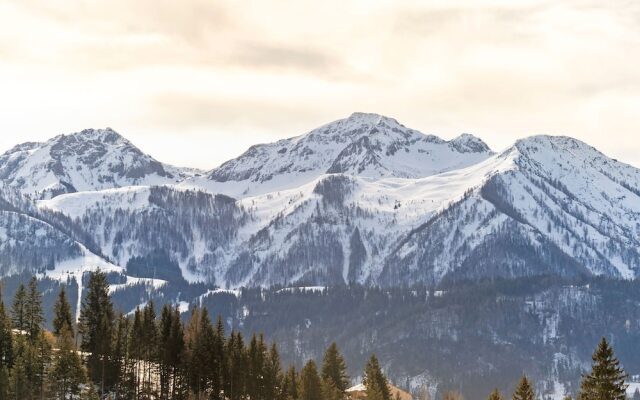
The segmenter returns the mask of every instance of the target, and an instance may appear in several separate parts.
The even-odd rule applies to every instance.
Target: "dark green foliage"
[[[363,383],[366,388],[366,396],[368,400],[391,400],[391,395],[387,379],[381,370],[378,359],[375,355],[372,354],[365,368]]]
[[[322,369],[322,377],[323,383],[328,384],[336,389],[340,392],[344,393],[348,387],[349,383],[349,378],[347,374],[347,370],[346,363],[343,357],[339,352],[337,344],[333,342],[326,351],[324,355]]]
[[[620,366],[618,360],[615,356],[612,348],[604,337],[600,341],[592,357],[593,361],[592,370],[590,374],[583,376],[580,392],[580,400],[622,400],[626,399],[626,387],[625,380],[628,376]]]
[[[0,294],[0,400],[7,400],[9,395],[9,371],[13,364],[13,337],[11,327],[11,321],[9,316],[6,311],[2,297]]]
[[[12,324],[13,328],[23,332],[27,330],[26,310],[27,306],[27,292],[25,286],[21,283],[18,288],[14,295],[13,299],[12,308]]]
[[[503,400],[503,397],[498,389],[497,388],[493,390],[488,397],[487,400]]]
[[[310,359],[305,365],[301,371],[300,376],[300,400],[323,400],[322,393],[322,385],[315,362]]]
[[[284,376],[282,381],[281,398],[283,400],[294,400],[299,398],[299,392],[298,388],[299,384],[299,379],[298,375],[294,366],[290,366],[287,370]]]
[[[87,294],[82,306],[78,328],[81,335],[81,350],[89,353],[87,364],[91,380],[99,385],[101,395],[113,384],[113,370],[110,364],[110,358],[112,347],[112,332],[114,324],[114,311],[109,295],[107,277],[102,271],[91,272],[86,290]]]
[[[76,350],[73,339],[73,336],[69,325],[63,324],[59,333],[57,344],[57,351],[53,360],[48,379],[51,398],[63,400],[80,395],[80,386],[86,381],[81,359]]]
[[[535,400],[535,392],[531,383],[525,375],[523,375],[520,380],[516,388],[512,397],[513,400]]]
[[[0,295],[0,369],[5,368],[4,372],[6,377],[8,370],[13,364],[13,339],[11,321],[1,297]]]
[[[60,335],[60,334],[65,326],[67,327],[73,336],[73,318],[71,312],[71,307],[68,301],[64,287],[62,287],[59,292],[58,297],[54,306],[53,332],[56,336]]]
[[[44,320],[41,295],[38,289],[37,280],[34,276],[29,282],[24,316],[26,332],[30,340],[33,344],[40,335],[42,331]]]
[[[127,262],[126,271],[129,276],[167,280],[171,282],[180,281],[183,280],[181,271],[178,264],[170,258],[170,256],[165,252],[159,251],[144,257],[133,257]]]

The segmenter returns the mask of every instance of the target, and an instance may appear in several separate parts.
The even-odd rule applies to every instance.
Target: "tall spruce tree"
[[[276,399],[280,398],[282,386],[282,377],[280,357],[276,344],[272,343],[265,363],[264,372],[264,399]]]
[[[56,336],[59,336],[63,328],[67,326],[73,337],[74,336],[73,325],[74,324],[71,309],[70,303],[68,301],[64,287],[61,287],[58,296],[54,305],[54,318],[52,323],[53,327],[53,331]]]
[[[27,331],[26,313],[27,301],[27,294],[26,287],[21,283],[18,287],[14,295],[12,306],[11,314],[12,324],[13,328],[22,331]]]
[[[9,371],[13,364],[13,337],[11,327],[11,321],[9,316],[6,311],[4,303],[2,300],[2,294],[0,291],[0,400],[7,400],[9,395]]]
[[[499,390],[497,388],[493,390],[488,397],[487,400],[503,400],[503,397]]]
[[[13,339],[11,321],[10,316],[8,315],[3,301],[1,291],[0,294],[0,368],[6,368],[7,370],[13,365]]]
[[[284,375],[283,380],[281,394],[281,400],[297,400],[299,397],[299,392],[298,388],[299,380],[297,372],[294,366],[291,364]]]
[[[226,344],[227,362],[227,366],[229,373],[229,378],[225,386],[225,391],[228,395],[230,400],[238,400],[244,398],[246,393],[246,386],[248,363],[246,351],[242,334],[239,332],[232,332]]]
[[[87,363],[90,379],[100,387],[100,396],[102,397],[111,384],[113,378],[110,373],[110,360],[112,340],[112,334],[115,316],[108,288],[107,275],[99,270],[90,274],[87,290],[87,294],[82,304],[80,319],[78,327],[82,337],[81,346],[82,350],[89,353]]]
[[[363,383],[366,389],[365,390],[366,396],[368,400],[391,400],[391,395],[387,379],[380,367],[379,362],[375,355],[371,355],[370,359],[369,359],[365,368]]]
[[[535,400],[535,393],[532,385],[528,378],[524,374],[517,385],[512,397],[513,400]]]
[[[626,399],[626,386],[625,382],[627,375],[620,366],[612,348],[604,337],[600,341],[592,357],[593,362],[591,373],[583,376],[580,391],[580,400],[622,400]]]
[[[300,375],[300,393],[299,400],[323,400],[322,391],[322,383],[318,374],[316,364],[313,360],[309,360],[302,369]]]
[[[74,345],[73,336],[69,325],[63,324],[58,335],[57,343],[58,349],[55,355],[48,378],[49,382],[49,386],[52,398],[62,400],[71,399],[76,397],[80,394],[81,386],[85,381],[85,375],[81,360]]]
[[[344,397],[349,381],[346,369],[346,363],[339,351],[336,343],[334,341],[327,349],[324,355],[321,375],[322,379],[324,397],[328,400],[338,400]]]
[[[42,306],[42,298],[37,285],[37,281],[36,277],[32,277],[28,285],[28,289],[26,302],[25,313],[26,331],[31,342],[34,343],[40,335],[42,331],[42,327],[44,323],[44,316]]]

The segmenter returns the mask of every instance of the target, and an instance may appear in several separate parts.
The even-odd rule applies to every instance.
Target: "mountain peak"
[[[42,198],[47,198],[70,192],[106,189],[132,185],[155,185],[176,183],[191,175],[189,171],[162,164],[143,152],[122,136],[109,127],[104,129],[86,129],[76,133],[59,135],[43,143],[28,143],[17,146],[0,156],[0,178],[11,186],[19,189],[22,193]]]
[[[356,112],[346,118],[328,123],[300,136],[271,143],[253,146],[238,158],[229,161],[209,173],[204,186],[218,192],[232,186],[239,191],[232,193],[234,197],[263,193],[267,190],[280,190],[311,181],[324,174],[339,173],[370,178],[421,178],[474,164],[487,158],[492,154],[487,145],[479,139],[470,135],[464,135],[452,141],[446,141],[434,135],[426,135],[416,130],[408,128],[392,118],[373,113]],[[238,185],[227,182],[244,182]]]
[[[487,152],[491,152],[491,150],[487,144],[481,139],[471,134],[467,133],[463,133],[449,142],[452,147],[461,152],[474,152],[478,153]]]
[[[106,145],[123,144],[134,147],[128,140],[108,126],[107,128],[99,129],[88,128],[78,132],[67,134],[62,134],[53,138],[48,142],[65,142],[69,143],[78,142],[96,141]]]

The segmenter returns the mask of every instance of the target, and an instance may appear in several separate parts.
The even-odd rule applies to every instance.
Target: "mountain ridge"
[[[185,175],[159,182],[151,179],[100,182],[87,190],[67,190],[59,195],[39,196],[38,209],[46,213],[58,213],[70,219],[99,256],[125,270],[130,260],[163,257],[191,281],[204,280],[226,288],[265,286],[302,282],[321,285],[345,284],[352,282],[375,285],[408,285],[418,282],[435,285],[448,280],[508,278],[546,274],[565,276],[588,274],[633,278],[640,269],[640,189],[640,170],[611,159],[582,141],[564,136],[537,135],[521,139],[499,154],[492,151],[482,140],[466,133],[448,141],[403,126],[397,120],[375,114],[355,113],[347,118],[331,122],[300,136],[251,147],[245,153],[199,176]],[[122,161],[114,152],[119,149],[144,161],[154,161],[113,130],[105,129],[58,137],[44,143],[56,143],[63,149],[58,160],[71,153],[71,164],[91,165],[94,151]],[[43,144],[22,144],[0,157],[0,171],[9,170],[6,154],[40,151]],[[2,182],[12,188],[20,177],[12,176]],[[131,172],[136,177],[136,162],[123,163]],[[96,142],[112,146],[105,152]]]

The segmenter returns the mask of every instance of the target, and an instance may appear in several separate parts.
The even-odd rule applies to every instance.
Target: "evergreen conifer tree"
[[[18,287],[14,295],[11,312],[12,324],[13,328],[23,332],[27,330],[26,316],[27,298],[27,292],[25,286],[21,283]]]
[[[294,366],[291,364],[284,375],[283,380],[281,394],[281,400],[298,400],[299,396],[298,386],[299,380],[297,372]]]
[[[264,393],[263,397],[266,399],[275,399],[279,398],[282,384],[282,377],[280,357],[275,343],[272,343],[265,363],[264,372]]]
[[[612,348],[603,336],[592,357],[593,362],[591,373],[583,376],[580,391],[580,400],[622,400],[626,399],[626,386],[625,382],[627,375],[620,366]]]
[[[44,319],[42,305],[42,298],[37,286],[37,281],[36,277],[32,277],[29,283],[28,288],[25,311],[25,316],[26,330],[30,341],[34,343],[40,335],[42,331],[42,327],[44,323]]]
[[[348,376],[346,370],[346,363],[339,351],[336,343],[334,342],[329,346],[324,355],[322,369],[322,378],[324,397],[327,399],[338,399],[343,398],[349,382]]]
[[[0,293],[0,400],[7,400],[9,395],[9,370],[13,365],[13,337],[11,327],[11,321],[9,316],[6,311],[1,292]]]
[[[81,346],[82,350],[89,353],[87,364],[91,380],[99,386],[101,398],[112,382],[109,363],[111,354],[112,334],[115,316],[109,292],[106,274],[99,270],[91,273],[87,287],[87,294],[82,306],[78,328],[82,337]]]
[[[246,386],[248,363],[243,337],[240,332],[232,332],[227,342],[226,348],[229,376],[228,382],[225,386],[225,393],[228,393],[229,400],[238,400],[244,398],[246,391]]]
[[[313,360],[309,360],[302,369],[300,375],[300,393],[299,400],[323,400],[322,393],[322,384],[317,369],[316,364]]]
[[[59,332],[57,342],[58,347],[49,376],[49,386],[53,398],[63,400],[74,398],[80,394],[81,385],[85,382],[85,376],[80,357],[76,351],[70,326],[64,323]]]
[[[2,300],[2,295],[0,292],[0,368],[6,368],[7,370],[13,365],[13,338],[11,320],[7,312],[3,301]]]
[[[73,337],[74,336],[73,327],[73,318],[71,312],[71,307],[68,301],[64,287],[62,287],[59,292],[56,302],[54,305],[54,318],[52,323],[53,327],[53,331],[56,336],[59,336],[64,326],[68,327]]]
[[[532,385],[524,373],[517,385],[512,397],[513,400],[535,400],[535,393]]]
[[[503,398],[501,394],[497,388],[493,390],[488,397],[488,400],[503,400]]]
[[[391,394],[389,389],[388,382],[380,367],[379,363],[375,355],[371,355],[364,372],[365,374],[363,382],[366,392],[365,392],[368,400],[391,400]]]

